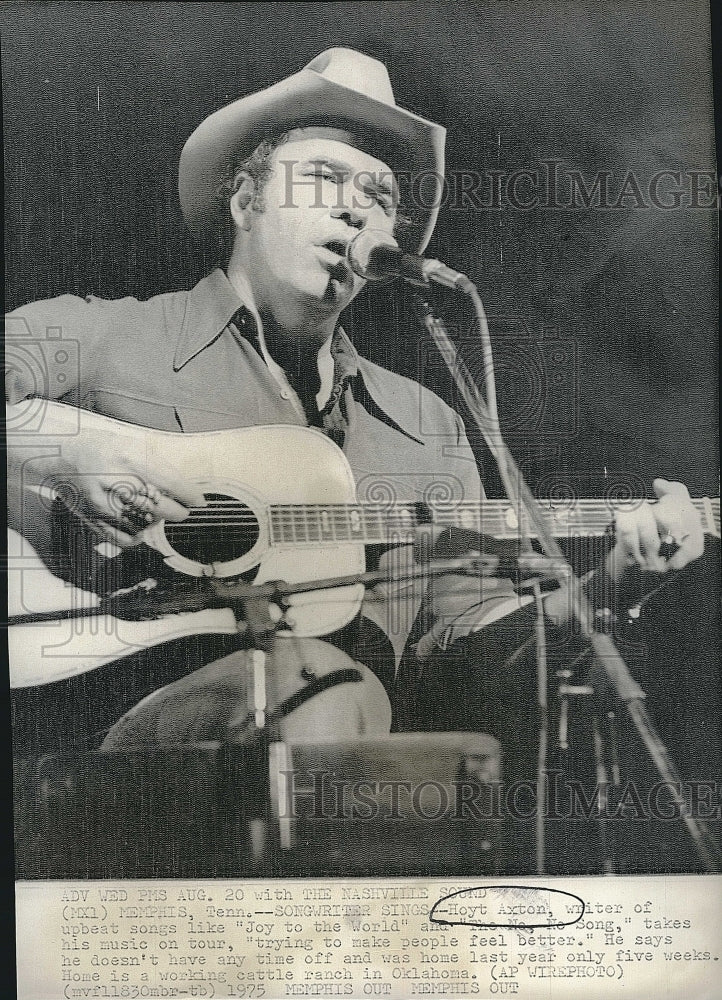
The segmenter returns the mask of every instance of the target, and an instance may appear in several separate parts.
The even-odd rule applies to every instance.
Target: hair
[[[222,229],[224,264],[229,260],[235,240],[235,228],[230,209],[230,200],[237,192],[245,176],[250,176],[254,185],[252,208],[257,211],[263,211],[265,206],[264,199],[265,188],[272,172],[272,160],[275,150],[289,139],[289,131],[265,137],[245,160],[229,165],[224,172],[216,189],[215,197],[219,208],[219,215],[222,221]]]
[[[255,186],[251,206],[255,210],[261,212],[265,209],[264,193],[273,168],[272,163],[274,152],[290,139],[292,129],[281,133],[272,134],[263,139],[243,161],[230,164],[221,176],[215,195],[221,220],[223,265],[227,264],[233,249],[236,233],[230,210],[230,201],[239,189],[245,176],[250,176]],[[413,225],[413,220],[401,201],[397,206],[394,234],[397,238]]]

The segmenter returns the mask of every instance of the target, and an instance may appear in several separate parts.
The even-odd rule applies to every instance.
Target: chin
[[[358,291],[351,280],[341,282],[332,278],[327,284],[326,290],[323,301],[333,305],[336,308],[340,310],[346,307],[356,295]]]
[[[329,312],[340,311],[353,299],[357,291],[351,278],[340,281],[325,273],[320,280],[315,280],[304,283],[304,287],[298,290],[308,299],[312,301],[317,307],[326,308]]]

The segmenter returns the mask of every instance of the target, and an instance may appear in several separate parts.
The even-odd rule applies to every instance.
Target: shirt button
[[[281,398],[285,400],[289,400],[290,398],[290,394],[286,389],[282,390],[280,394]]]

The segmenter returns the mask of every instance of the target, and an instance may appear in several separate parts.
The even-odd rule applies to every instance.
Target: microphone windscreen
[[[349,265],[356,274],[368,281],[379,281],[395,276],[398,272],[398,262],[402,252],[393,237],[383,231],[370,229],[360,231],[349,243],[346,254]]]

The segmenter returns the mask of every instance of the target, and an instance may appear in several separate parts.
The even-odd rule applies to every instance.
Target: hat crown
[[[404,231],[404,244],[416,252],[423,252],[429,240],[441,205],[445,129],[397,105],[387,69],[380,60],[347,47],[332,47],[315,56],[304,68],[258,92],[247,95],[214,112],[198,125],[184,146],[179,166],[179,195],[187,224],[201,241],[212,240],[227,222],[217,197],[219,179],[251,153],[263,138],[296,128],[321,123],[357,134],[392,171],[412,170],[415,176],[429,177],[435,187],[434,196],[418,206],[410,227]]]
[[[352,49],[341,47],[334,47],[319,54],[306,66],[306,70],[311,70],[330,82],[359,92],[373,99],[389,105],[396,104],[390,79],[385,65],[372,57]]]

